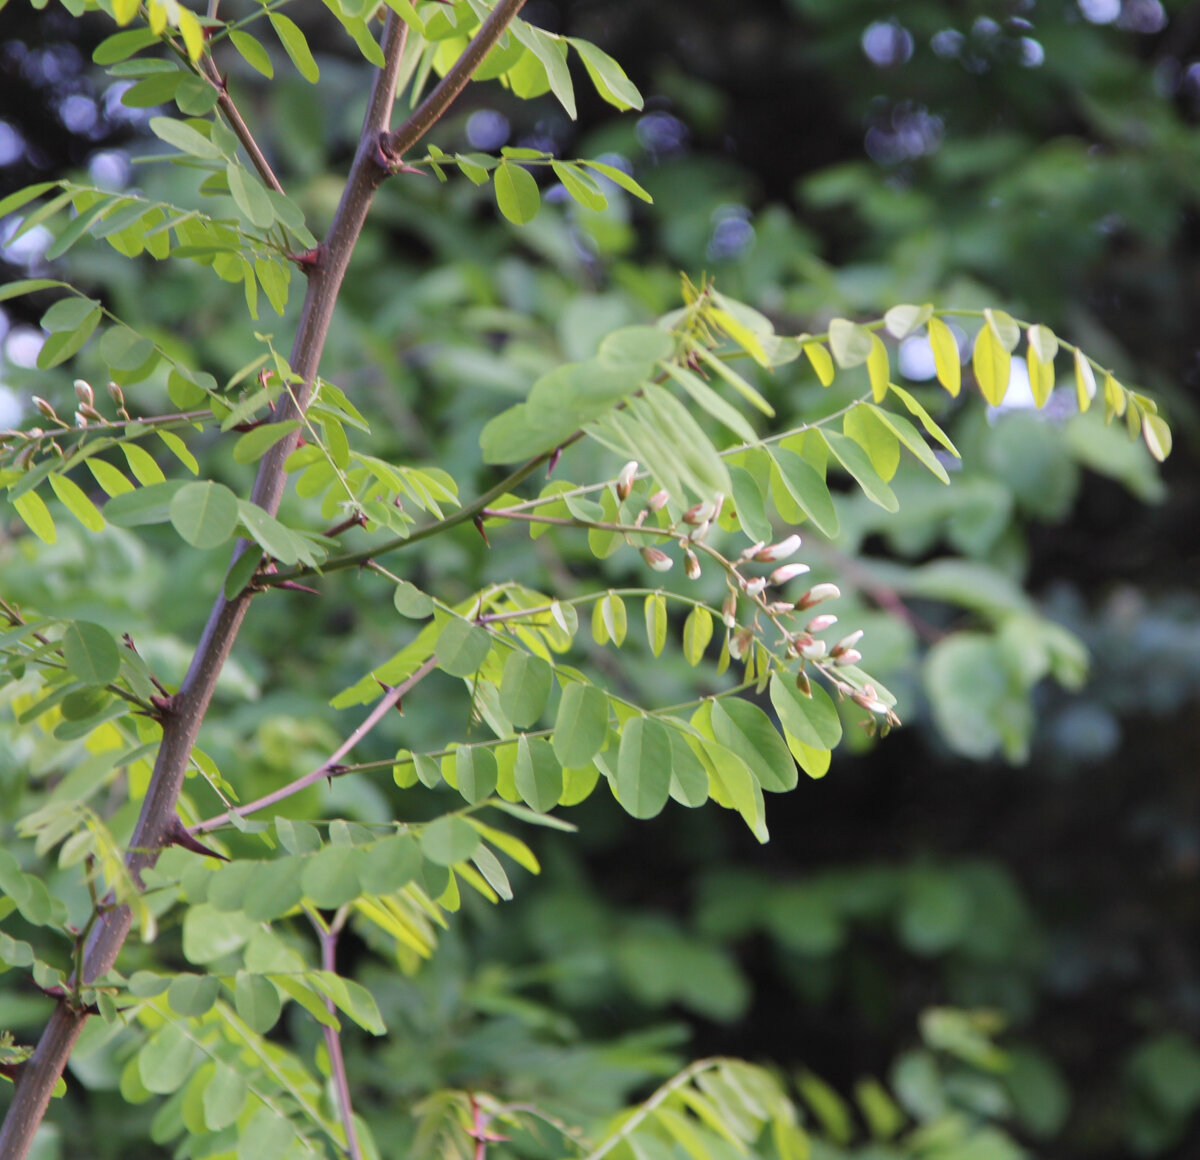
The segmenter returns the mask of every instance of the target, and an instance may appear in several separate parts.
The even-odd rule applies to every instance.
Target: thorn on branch
[[[562,454],[563,448],[560,446],[554,449],[548,462],[547,473],[548,478],[552,475],[558,464]]]
[[[294,590],[303,592],[314,595],[321,595],[320,591],[312,587],[303,585],[291,580],[283,580],[272,586],[276,588]]]
[[[377,683],[385,694],[391,692],[394,687],[383,682],[375,677]],[[403,717],[402,698],[396,701],[394,708]]]
[[[483,516],[478,513],[474,518],[474,525],[484,541],[486,546],[490,548],[490,541],[485,530]]]
[[[194,853],[228,862],[230,858],[206,846],[194,838],[178,817],[174,817],[164,839],[164,845],[175,845]]]
[[[292,253],[285,255],[287,259],[295,263],[305,275],[309,275],[319,267],[324,256],[324,248],[322,244],[308,250],[298,253]]]

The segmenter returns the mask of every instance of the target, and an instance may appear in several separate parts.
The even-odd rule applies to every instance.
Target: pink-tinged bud
[[[851,699],[857,704],[871,712],[890,716],[890,711],[888,706],[878,699],[876,691],[873,685],[867,684],[861,689],[851,694]]]
[[[714,508],[709,520],[714,522],[719,518],[726,498],[722,493],[717,493],[714,500]]]
[[[744,590],[749,597],[757,596],[763,592],[767,583],[766,579],[761,577],[747,581],[743,581]]]
[[[617,495],[621,501],[627,499],[632,489],[634,480],[638,471],[638,462],[630,461],[624,465],[619,474],[616,485]]]
[[[701,572],[700,563],[695,553],[689,549],[685,550],[685,573],[688,579],[693,580],[700,578]]]
[[[826,642],[821,640],[815,640],[800,649],[800,655],[807,660],[817,660],[822,658],[826,655],[827,646]]]
[[[758,541],[746,549],[743,550],[736,562],[741,563],[755,557],[758,552],[765,547],[765,541]]]
[[[669,494],[665,489],[661,489],[650,497],[647,503],[647,508],[652,512],[658,512],[669,502]]]
[[[803,696],[808,697],[812,696],[811,682],[806,672],[802,668],[797,672],[796,681],[796,686]]]
[[[837,616],[832,614],[821,614],[811,619],[806,627],[808,632],[813,633],[817,633],[827,629],[837,622]]]
[[[707,536],[711,527],[711,520],[705,519],[696,526],[694,531],[690,534],[689,539],[694,542],[702,542]]]
[[[706,502],[701,502],[690,507],[684,514],[682,518],[685,523],[695,526],[710,520],[713,512],[713,504]]]
[[[105,422],[104,418],[100,412],[93,406],[86,403],[81,403],[78,409],[79,413],[89,419],[101,422]]]
[[[803,596],[797,603],[798,608],[807,609],[826,599],[838,598],[841,594],[837,585],[830,583],[817,584]]]
[[[33,396],[32,401],[36,408],[44,417],[54,420],[58,420],[58,416],[49,402],[43,398],[38,396]]]
[[[767,613],[778,616],[794,611],[795,606],[792,602],[778,601],[767,604]]]
[[[806,633],[797,633],[789,637],[787,647],[789,655],[794,656],[800,656],[803,649],[809,646],[813,643],[813,638]]]
[[[744,657],[752,645],[754,638],[753,628],[745,627],[736,632],[729,640],[729,650],[732,657],[739,660]]]
[[[732,628],[736,626],[736,619],[738,599],[736,593],[730,591],[727,595],[722,607],[722,618],[724,625],[728,628]]]
[[[801,537],[797,534],[792,534],[782,541],[765,547],[756,553],[754,557],[757,562],[774,562],[788,558],[796,552],[801,546]]]
[[[40,438],[45,433],[43,428],[39,427],[33,427],[28,430],[27,434],[29,438],[34,439]]]
[[[84,428],[88,427],[88,418],[80,411],[76,411],[74,415],[75,426],[78,428]]]
[[[858,629],[837,641],[830,653],[835,656],[842,652],[852,648],[861,640],[864,634],[864,630]]]
[[[837,665],[853,665],[858,663],[862,659],[862,655],[858,650],[851,648],[833,652],[832,655]]]
[[[667,572],[673,565],[672,558],[657,548],[651,547],[646,547],[640,550],[644,560],[654,570],[660,572]]]
[[[79,402],[88,406],[94,407],[94,393],[92,387],[85,380],[79,379],[75,379],[73,385],[75,393]]]
[[[107,390],[110,397],[117,406],[123,408],[125,405],[125,398],[121,387],[114,381],[110,380],[107,384]]]
[[[795,563],[780,566],[772,571],[769,578],[769,583],[776,586],[784,584],[793,579],[810,571],[809,565],[800,563]]]

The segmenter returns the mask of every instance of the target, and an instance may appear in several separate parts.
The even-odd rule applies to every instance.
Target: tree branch
[[[323,248],[323,259],[312,272],[291,355],[292,367],[302,379],[295,396],[280,407],[277,418],[292,418],[305,405],[312,389],[339,290],[375,190],[385,176],[373,159],[379,135],[387,129],[394,102],[399,65],[408,27],[390,12],[384,30],[385,67],[376,74],[355,160]],[[212,697],[218,675],[230,653],[248,607],[251,594],[246,589],[232,600],[218,597],[187,674],[165,718],[157,761],[131,843],[128,867],[136,882],[154,862],[170,833],[189,757]],[[10,1108],[0,1129],[0,1155],[6,1160],[24,1160],[48,1106],[52,1093],[88,1017],[65,999],[58,1002],[31,1058],[22,1066]],[[127,906],[107,907],[95,927],[84,958],[82,983],[88,983],[110,971],[129,932],[132,917]],[[278,442],[262,459],[251,500],[273,515],[277,510],[286,479],[282,465],[297,443],[294,435]]]
[[[500,38],[524,4],[526,0],[499,0],[492,12],[483,23],[464,51],[425,100],[421,103],[398,129],[380,136],[377,145],[389,162],[399,164],[404,154],[416,144],[442,115],[463,89],[486,55]]]
[[[360,725],[325,762],[305,775],[261,798],[191,826],[189,832],[194,835],[210,831],[228,822],[235,816],[244,817],[285,799],[332,775],[342,758],[383,719],[390,709],[399,705],[402,698],[436,667],[436,657],[431,656],[411,675],[400,684],[389,689]]]

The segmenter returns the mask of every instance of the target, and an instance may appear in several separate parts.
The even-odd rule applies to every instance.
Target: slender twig
[[[398,706],[402,698],[436,667],[436,656],[431,656],[412,674],[401,683],[389,689],[355,731],[322,764],[303,776],[256,800],[205,820],[189,828],[191,834],[205,833],[228,822],[235,816],[244,817],[283,800],[336,773],[341,759],[379,723],[393,707]]]
[[[348,1078],[338,1030],[336,1026],[325,1025],[323,1031],[341,1119],[346,1135],[346,1148],[351,1160],[361,1160],[362,1154],[357,1136]],[[305,910],[320,940],[322,969],[336,974],[336,954],[339,937],[349,913],[348,908],[344,906],[338,910],[332,922],[327,927],[318,913],[306,906]],[[331,1016],[337,1018],[336,1007],[332,999],[326,997],[326,1006]]]
[[[380,136],[378,146],[388,160],[398,164],[405,153],[415,145],[441,116],[462,90],[489,51],[501,37],[524,4],[526,0],[500,0],[462,53],[429,95],[413,112],[397,130]]]
[[[248,126],[242,117],[228,90],[227,85],[210,56],[204,59],[203,73],[218,93],[218,107],[245,150],[255,168],[266,184],[281,195],[285,191]]]

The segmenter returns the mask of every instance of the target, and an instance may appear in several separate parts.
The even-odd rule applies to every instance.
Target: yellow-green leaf
[[[690,665],[695,666],[700,662],[713,634],[713,623],[711,613],[703,605],[695,605],[686,619],[683,631],[683,648],[685,657]]]
[[[928,323],[928,336],[934,357],[936,373],[938,380],[951,396],[957,396],[961,387],[961,363],[958,345],[953,334],[948,325],[938,318],[931,318]]]
[[[871,333],[871,349],[867,359],[867,367],[873,398],[876,403],[882,402],[887,394],[890,375],[890,364],[886,346],[877,334]]]
[[[1160,463],[1168,457],[1172,448],[1172,435],[1166,422],[1158,415],[1147,412],[1142,415],[1142,435],[1145,443],[1151,454]]]
[[[1037,324],[1028,329],[1027,361],[1030,384],[1035,404],[1039,408],[1043,407],[1049,398],[1054,386],[1054,361],[1058,348],[1058,342],[1050,328]]]
[[[660,592],[647,595],[644,605],[646,632],[652,655],[658,657],[662,652],[665,645],[667,628],[667,612],[665,596]]]
[[[990,325],[986,325],[978,331],[973,356],[973,369],[982,394],[989,404],[997,406],[1003,401],[1008,387],[1011,365],[1011,357],[998,338]]]
[[[106,525],[103,517],[95,505],[77,484],[67,477],[57,474],[50,474],[49,479],[50,485],[58,498],[69,511],[89,530],[95,532],[102,531]]]
[[[1077,400],[1080,412],[1086,412],[1096,393],[1096,383],[1092,368],[1088,360],[1077,347],[1074,354],[1075,377],[1077,392]]]
[[[54,544],[56,540],[56,531],[52,517],[45,503],[36,492],[31,490],[12,500],[13,506],[21,518],[38,539],[48,544]]]

